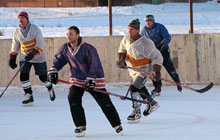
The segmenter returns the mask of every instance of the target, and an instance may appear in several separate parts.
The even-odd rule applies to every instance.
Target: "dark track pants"
[[[84,88],[77,87],[75,86],[71,86],[69,92],[68,98],[70,107],[70,109],[74,123],[76,127],[81,126],[86,126],[86,119],[84,111],[82,104],[82,97],[84,93]],[[101,108],[103,112],[107,118],[110,123],[112,127],[116,127],[116,126],[121,124],[119,116],[116,109],[112,103],[110,98],[109,95],[92,91],[90,93],[96,101]],[[103,89],[101,90],[105,90],[107,89]]]
[[[164,66],[166,70],[169,74],[173,80],[174,82],[179,83],[180,83],[179,75],[178,74],[175,68],[172,59],[171,61],[170,53],[168,49],[161,51],[161,53],[163,57],[164,61],[163,62],[163,66]],[[160,80],[158,81],[153,81],[153,84],[155,88],[163,86],[162,85],[162,81]]]

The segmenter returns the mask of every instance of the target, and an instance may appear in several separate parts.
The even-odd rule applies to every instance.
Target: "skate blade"
[[[33,106],[33,102],[29,102],[31,103],[23,104],[23,106]]]
[[[82,133],[75,133],[76,135],[76,137],[84,137],[85,135],[85,131],[80,132]]]
[[[160,93],[159,93],[157,94],[156,95],[156,96],[160,96]]]
[[[138,120],[128,120],[128,122],[129,124],[138,123],[140,122],[140,119],[136,119]]]
[[[150,96],[154,99],[156,96],[160,96],[160,93],[157,93]]]
[[[156,96],[154,93],[153,95],[150,96],[154,99]]]
[[[158,106],[152,109],[149,114],[150,114],[157,110],[160,106],[159,104]]]
[[[47,91],[49,92],[50,100],[53,101],[54,101],[56,97],[54,92],[52,91]]]
[[[118,134],[122,136],[123,136],[123,131],[120,131]]]
[[[55,100],[55,96],[50,96],[50,100],[53,101]]]

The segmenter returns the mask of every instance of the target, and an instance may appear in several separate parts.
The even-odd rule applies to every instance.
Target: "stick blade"
[[[211,83],[202,89],[197,89],[196,91],[200,93],[202,93],[206,92],[211,89],[214,85],[214,83],[212,81]]]

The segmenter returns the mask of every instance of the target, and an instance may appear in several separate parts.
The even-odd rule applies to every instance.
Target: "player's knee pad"
[[[129,91],[132,93],[140,91],[139,90],[139,89],[132,85],[131,84]]]

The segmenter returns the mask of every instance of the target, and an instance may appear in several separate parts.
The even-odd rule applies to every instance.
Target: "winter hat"
[[[128,26],[132,27],[138,30],[140,30],[140,23],[139,19],[134,19],[136,20],[132,20],[129,24]]]
[[[18,17],[21,16],[25,17],[28,21],[29,19],[27,12],[20,12],[18,16]]]
[[[153,15],[146,15],[145,20],[146,21],[153,21],[154,23],[155,20]]]

